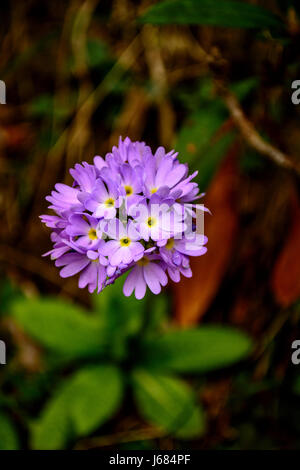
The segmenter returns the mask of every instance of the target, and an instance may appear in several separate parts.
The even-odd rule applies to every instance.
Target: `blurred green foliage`
[[[257,5],[250,4],[232,0],[218,0],[218,2],[213,2],[210,0],[168,0],[159,3],[152,7],[141,19],[141,22],[157,24],[197,24],[227,27],[248,28],[282,28],[283,24],[278,18],[269,11]]]
[[[33,449],[62,449],[79,438],[87,436],[96,431],[120,409],[126,389],[131,388],[141,417],[158,429],[159,435],[172,435],[182,439],[200,438],[205,429],[205,414],[194,390],[188,384],[171,373],[189,373],[196,374],[231,365],[247,357],[251,350],[251,339],[243,333],[228,327],[215,326],[205,326],[184,331],[166,327],[166,305],[164,296],[157,297],[150,295],[140,302],[134,298],[125,298],[122,292],[122,279],[108,287],[99,295],[94,295],[94,311],[90,312],[57,298],[24,298],[12,303],[9,314],[44,350],[45,372],[67,371],[63,381],[52,389],[38,416],[30,419],[30,442]],[[0,446],[15,448],[15,442],[9,435],[6,442],[0,440]]]
[[[19,446],[18,437],[11,420],[9,418],[5,413],[0,413],[0,446],[1,450],[18,450]]]

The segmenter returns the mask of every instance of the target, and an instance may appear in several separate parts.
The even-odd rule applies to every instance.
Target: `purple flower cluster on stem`
[[[61,183],[55,184],[55,190],[46,198],[56,215],[42,215],[40,220],[52,229],[51,239],[54,248],[43,256],[50,255],[60,269],[60,275],[63,279],[79,273],[79,288],[88,287],[89,292],[100,291],[123,274],[129,271],[123,287],[124,296],[129,296],[134,292],[137,299],[144,298],[147,286],[155,294],[159,294],[162,287],[166,285],[169,277],[175,282],[179,282],[181,275],[188,277],[192,276],[188,257],[203,255],[207,250],[205,246],[207,239],[195,226],[197,211],[208,211],[203,205],[192,203],[201,197],[197,183],[192,181],[197,174],[188,175],[188,166],[179,162],[174,151],[166,153],[164,147],[159,147],[154,154],[144,142],[133,142],[127,137],[124,141],[120,138],[118,147],[114,147],[104,158],[96,156],[92,165],[84,162],[69,171],[74,180],[73,187]]]

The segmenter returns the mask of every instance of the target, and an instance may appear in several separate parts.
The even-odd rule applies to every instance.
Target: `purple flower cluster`
[[[53,230],[51,236],[54,248],[43,256],[50,255],[56,266],[61,268],[60,275],[65,278],[79,273],[79,287],[99,292],[106,286],[112,283],[121,275],[129,271],[122,290],[127,297],[134,292],[137,299],[144,298],[147,286],[155,294],[160,293],[161,287],[166,285],[169,277],[175,282],[179,282],[181,274],[186,277],[192,277],[188,256],[201,256],[207,251],[205,246],[207,239],[197,228],[198,213],[207,210],[203,205],[191,203],[204,195],[199,193],[198,184],[192,181],[198,172],[188,175],[188,166],[179,162],[174,151],[168,153],[160,146],[153,155],[149,146],[142,142],[132,142],[128,137],[124,141],[120,138],[118,147],[114,147],[104,158],[96,156],[92,165],[87,163],[77,164],[69,171],[74,180],[73,187],[63,184],[56,184],[53,192],[46,198],[56,215],[41,215],[42,221]]]

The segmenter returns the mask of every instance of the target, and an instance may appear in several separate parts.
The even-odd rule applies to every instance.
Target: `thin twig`
[[[235,95],[222,85],[218,84],[218,90],[224,101],[236,126],[248,144],[259,153],[267,157],[280,166],[285,168],[294,170],[300,176],[300,168],[298,163],[294,161],[294,159],[284,153],[271,144],[264,140],[257,131],[254,126],[246,116],[243,111],[240,104]]]

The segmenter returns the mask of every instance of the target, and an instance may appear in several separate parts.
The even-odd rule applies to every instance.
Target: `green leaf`
[[[63,449],[70,440],[87,434],[93,431],[110,418],[120,405],[123,389],[122,377],[119,370],[115,366],[103,364],[104,365],[91,366],[80,370],[71,377],[56,391],[54,395],[47,403],[38,420],[35,421],[32,426],[32,445],[34,449]]]
[[[247,357],[251,350],[252,343],[249,337],[243,333],[230,327],[220,326],[213,326],[207,325],[196,329],[171,331],[158,337],[146,340],[142,344],[142,364],[157,369],[181,372],[204,372],[231,365],[238,361]]]
[[[31,444],[33,449],[38,450],[58,450],[63,449],[72,435],[71,422],[68,409],[70,396],[70,385],[68,382],[60,387],[53,396],[47,403],[39,418],[31,426]]]
[[[139,411],[146,421],[159,428],[162,432],[169,433],[177,437],[184,439],[198,438],[203,434],[205,427],[205,422],[204,413],[200,405],[197,405],[193,391],[182,381],[174,377],[155,373],[142,369],[133,371],[133,384],[135,397]]]
[[[111,365],[100,365],[83,369],[77,373],[73,380],[71,389],[72,397],[69,405],[71,417],[76,435],[85,435],[93,431],[113,415],[120,405],[123,392],[123,381],[119,369]]]
[[[196,24],[238,28],[283,28],[283,24],[279,18],[266,9],[260,6],[233,0],[166,0],[151,7],[140,19],[141,22],[161,25],[168,24]]]
[[[94,294],[93,298],[94,302],[94,310],[98,312],[104,324],[109,330],[122,335],[134,335],[139,329],[142,323],[147,300],[147,295],[142,300],[138,300],[133,296],[125,297],[122,290],[124,282],[124,277],[120,277],[115,283],[108,286],[99,294]]]
[[[225,155],[233,139],[234,134],[230,132],[214,140],[215,135],[225,120],[225,114],[223,108],[217,103],[200,108],[188,118],[179,132],[175,148],[185,161],[189,163],[193,169],[198,169],[197,181],[201,190],[205,190],[216,171],[221,160]]]
[[[105,346],[106,340],[105,330],[102,328],[98,319],[87,314],[80,308],[72,304],[58,299],[44,298],[42,299],[24,299],[17,302],[12,306],[12,313],[18,322],[21,324],[25,331],[44,346],[58,354],[71,358],[76,358],[100,354],[103,350]]]
[[[0,450],[18,450],[19,448],[18,436],[12,423],[8,416],[2,412],[0,412]]]

